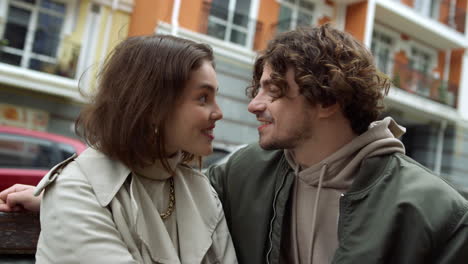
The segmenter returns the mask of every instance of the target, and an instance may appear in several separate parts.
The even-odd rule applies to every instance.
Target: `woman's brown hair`
[[[76,122],[76,132],[86,140],[87,144],[103,153],[112,159],[120,161],[132,170],[149,165],[159,158],[168,171],[172,173],[166,159],[167,155],[164,144],[165,140],[164,126],[169,115],[177,106],[177,101],[181,96],[192,71],[198,69],[204,61],[211,62],[214,66],[212,49],[207,45],[168,35],[148,35],[128,38],[119,44],[108,56],[98,77],[99,84],[97,90],[90,103],[81,112]],[[193,154],[183,152],[183,161],[187,162],[193,159]]]

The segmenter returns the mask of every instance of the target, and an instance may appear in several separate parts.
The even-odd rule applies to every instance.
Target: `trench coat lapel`
[[[134,177],[131,186],[131,193],[133,204],[132,209],[134,210],[133,214],[135,217],[135,231],[140,240],[144,243],[148,250],[153,261],[161,263],[180,263],[178,255],[174,247],[171,239],[162,220],[151,199],[148,195],[138,177]],[[140,201],[140,207],[133,201]]]
[[[191,173],[183,175],[177,174],[175,180],[176,207],[177,209],[177,222],[179,238],[179,246],[182,263],[201,263],[208,250],[212,244],[212,235],[216,227],[217,221],[217,215],[213,213],[217,211],[213,199],[208,196],[213,195],[210,186],[202,176]]]

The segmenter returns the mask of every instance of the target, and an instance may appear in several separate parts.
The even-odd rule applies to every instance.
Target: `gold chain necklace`
[[[169,203],[167,210],[163,213],[160,213],[160,217],[164,220],[168,218],[173,212],[175,207],[175,197],[174,180],[174,176],[172,176],[169,180],[170,184]]]

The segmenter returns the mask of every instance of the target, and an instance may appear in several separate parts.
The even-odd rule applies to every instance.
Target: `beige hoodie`
[[[308,168],[302,168],[296,162],[292,151],[285,150],[286,158],[290,165],[295,171],[297,177],[293,189],[290,215],[289,224],[290,229],[286,229],[284,235],[285,240],[282,247],[282,259],[284,263],[308,263],[321,264],[330,263],[338,246],[338,239],[337,234],[340,196],[349,189],[354,179],[355,173],[364,159],[376,156],[398,152],[405,153],[404,145],[397,139],[405,132],[405,128],[401,127],[392,118],[388,117],[380,121],[372,123],[367,131],[322,161]]]

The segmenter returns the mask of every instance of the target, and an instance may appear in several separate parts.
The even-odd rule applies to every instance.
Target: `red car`
[[[16,183],[33,185],[37,185],[42,178],[53,166],[69,157],[75,153],[79,154],[86,148],[85,144],[78,140],[63,136],[45,132],[35,131],[15,127],[3,126],[0,125],[0,191],[5,189]]]

